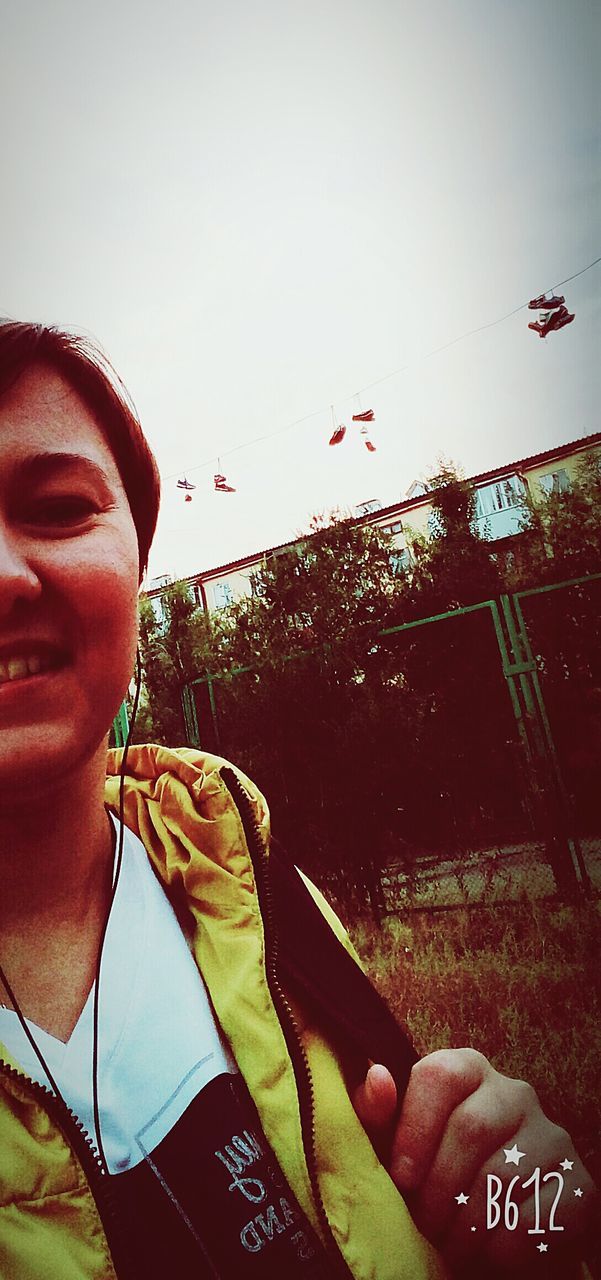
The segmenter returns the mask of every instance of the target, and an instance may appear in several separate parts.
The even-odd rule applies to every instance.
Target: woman
[[[158,471],[124,391],[107,365],[84,341],[45,327],[7,323],[0,327],[0,789],[2,822],[0,932],[0,1274],[12,1280],[92,1280],[126,1276],[345,1277],[409,1280],[447,1275],[443,1255],[459,1275],[470,1262],[481,1275],[497,1263],[501,1274],[552,1274],[561,1250],[553,1244],[549,1268],[524,1228],[516,1233],[472,1231],[465,1212],[466,1192],[481,1209],[487,1173],[505,1177],[503,1147],[529,1153],[520,1171],[570,1161],[584,1196],[571,1200],[563,1216],[573,1242],[562,1257],[560,1275],[569,1276],[592,1188],[566,1134],[546,1121],[531,1090],[498,1075],[480,1055],[466,1049],[431,1055],[414,1066],[400,1111],[392,1074],[374,1065],[350,1099],[349,1087],[369,1065],[352,1051],[333,998],[331,1029],[311,969],[311,952],[324,946],[323,983],[365,992],[338,923],[319,900],[331,926],[324,944],[322,919],[293,872],[277,892],[267,856],[267,812],[261,796],[243,775],[194,751],[139,747],[107,755],[109,729],[135,667],[138,594],[158,513]],[[395,1038],[378,1005],[364,998],[376,1049]],[[287,936],[307,918],[306,956],[285,959]]]

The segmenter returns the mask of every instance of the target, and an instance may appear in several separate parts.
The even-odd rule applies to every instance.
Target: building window
[[[397,521],[390,524],[382,525],[382,530],[387,533],[392,535],[400,533],[403,531],[403,526],[401,521]]]
[[[504,511],[522,504],[525,496],[525,488],[523,480],[516,474],[494,483],[478,488],[476,495],[476,513],[477,517],[489,516],[498,511]]]
[[[556,471],[540,477],[539,482],[542,492],[547,496],[564,493],[570,490],[571,486],[569,477],[567,472],[563,467]]]
[[[233,600],[233,592],[231,587],[227,582],[215,583],[213,589],[213,595],[215,608],[223,608],[230,604]]]
[[[396,549],[391,552],[390,559],[392,570],[395,575],[403,575],[409,570],[411,563],[411,555],[407,548]]]
[[[407,499],[415,499],[425,495],[428,491],[426,486],[422,481],[418,480],[411,483],[406,493]]]
[[[382,504],[380,500],[376,498],[357,504],[355,507],[355,512],[358,517],[368,515],[382,509]]]

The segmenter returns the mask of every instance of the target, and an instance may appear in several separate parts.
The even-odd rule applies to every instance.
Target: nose
[[[25,549],[18,538],[14,537],[0,519],[0,617],[6,617],[20,600],[26,602],[35,600],[41,592],[41,582],[34,568],[27,557]]]

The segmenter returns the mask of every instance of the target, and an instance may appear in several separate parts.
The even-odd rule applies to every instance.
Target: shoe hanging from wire
[[[572,322],[575,317],[575,313],[569,313],[565,305],[559,305],[558,309],[550,309],[542,313],[537,321],[530,322],[527,327],[538,334],[540,338],[545,338],[550,332],[559,330]],[[547,308],[549,304],[547,301]]]
[[[192,502],[192,495],[191,491],[197,487],[193,483],[189,482],[185,477],[178,479],[176,488],[185,491],[185,502]]]
[[[333,404],[331,407],[332,425],[332,434],[329,440],[329,446],[333,446],[342,443],[346,434],[346,426],[342,424],[338,424]]]
[[[528,305],[529,309],[538,310],[543,308],[547,310],[552,310],[559,307],[565,303],[565,296],[552,294],[549,298],[543,294],[529,301]]]
[[[352,421],[361,424],[360,433],[363,438],[363,442],[368,452],[372,453],[376,451],[376,447],[371,439],[367,424],[373,422],[375,418],[375,414],[373,409],[362,410],[361,399],[359,392],[356,396],[358,407],[358,411],[352,415]]]
[[[225,475],[220,471],[220,460],[218,457],[218,470],[214,475],[214,487],[215,491],[220,492],[232,493],[236,492],[235,487],[231,486],[228,482]]]

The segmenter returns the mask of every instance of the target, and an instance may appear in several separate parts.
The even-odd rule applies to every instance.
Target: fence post
[[[186,736],[189,744],[199,749],[200,747],[200,741],[194,696],[190,684],[185,684],[181,689],[181,699]]]
[[[121,704],[113,722],[113,731],[116,748],[124,748],[129,729],[129,720],[126,701],[124,700]]]
[[[214,735],[214,744],[216,752],[220,752],[220,739],[216,700],[213,686],[214,677],[208,675],[201,679],[192,681],[182,686],[181,691],[181,700],[186,734],[189,744],[200,749],[201,741],[193,686],[197,684],[206,684],[208,689],[209,702]]]
[[[221,745],[217,709],[212,677],[209,675],[207,679],[210,708],[215,740],[216,752],[221,753]]]
[[[524,711],[521,721],[528,743],[527,757],[538,802],[539,817],[543,827],[548,858],[558,889],[563,889],[569,894],[587,892],[589,885],[588,878],[575,833],[568,794],[564,784],[534,659],[519,606],[515,598],[504,594],[501,598],[501,606],[513,662],[502,652],[505,676],[513,692],[512,699],[522,703]]]
[[[519,598],[519,593],[515,593],[512,600],[519,631],[520,639],[527,659],[531,666],[531,679],[534,696],[542,731],[542,735],[558,795],[560,813],[564,820],[564,829],[571,860],[579,890],[588,894],[592,887],[583,856],[576,828],[571,800],[562,772],[559,758],[544,698],[537,668]]]

